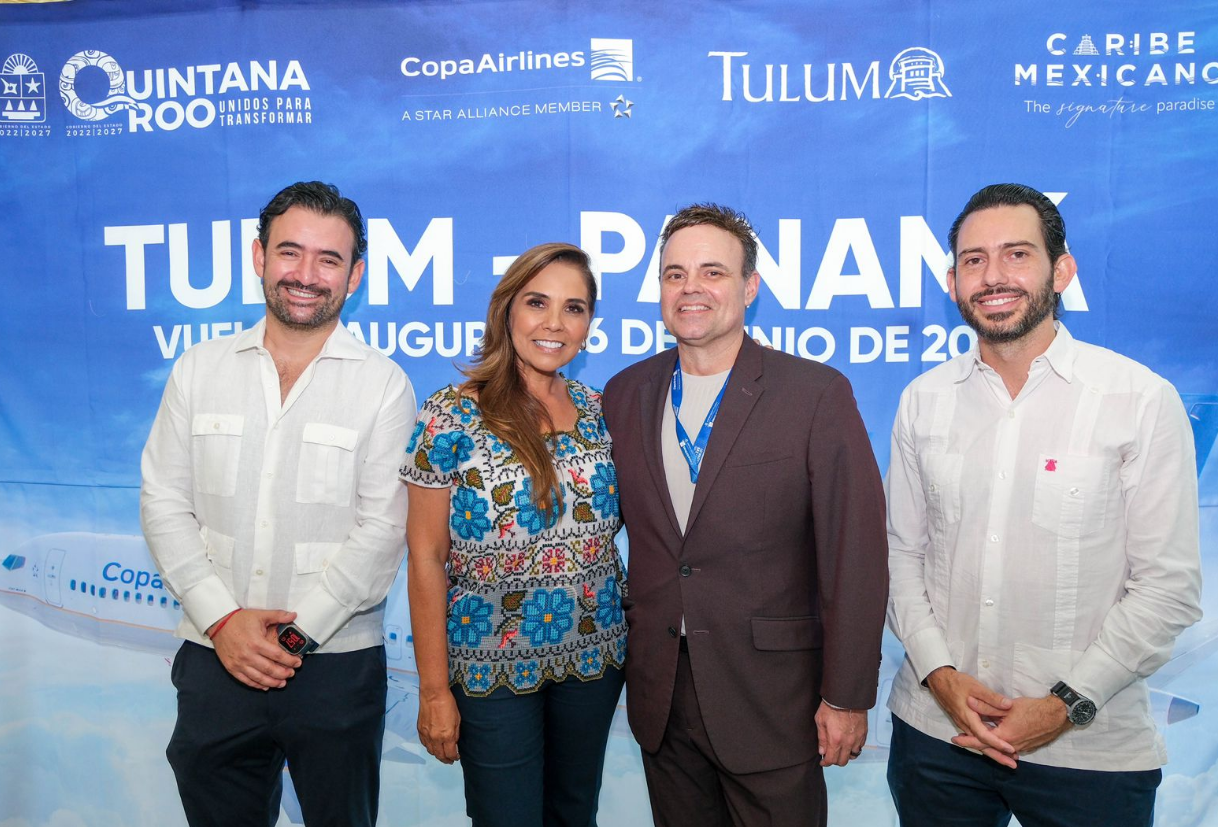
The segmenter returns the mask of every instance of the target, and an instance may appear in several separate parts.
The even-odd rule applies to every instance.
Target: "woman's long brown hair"
[[[475,396],[486,428],[510,446],[533,481],[532,491],[533,503],[550,515],[562,505],[562,489],[553,460],[550,446],[542,434],[556,431],[545,405],[529,393],[522,377],[510,330],[510,312],[514,298],[544,268],[555,262],[569,263],[581,271],[588,289],[588,313],[591,321],[596,297],[596,284],[587,254],[576,246],[564,243],[545,243],[527,250],[514,261],[492,293],[488,308],[484,338],[472,365],[462,371],[466,378],[458,390],[459,395]]]

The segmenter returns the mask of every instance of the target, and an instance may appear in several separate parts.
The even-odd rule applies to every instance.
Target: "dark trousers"
[[[572,677],[543,685],[537,692],[517,695],[504,686],[483,697],[469,697],[459,688],[453,689],[461,717],[458,746],[465,785],[467,813],[476,827],[595,827],[607,739],[624,678],[621,669],[611,668],[599,679],[584,682]]]
[[[1054,767],[1020,761],[1016,770],[1004,767],[986,757],[923,734],[894,716],[887,778],[902,827],[1006,827],[1014,813],[1023,827],[1148,827],[1153,823],[1155,792],[1162,778],[1161,770],[1107,772]]]
[[[716,757],[704,727],[687,654],[683,649],[679,656],[671,712],[659,750],[654,755],[644,751],[642,756],[655,827],[785,827],[820,827],[827,822],[826,792],[823,771],[817,758],[795,766],[748,774],[734,774],[725,769]]]
[[[264,691],[249,688],[230,676],[211,649],[186,641],[173,662],[172,681],[178,692],[178,719],[166,753],[176,777],[187,819],[191,827],[272,827],[278,818],[285,758],[308,827],[372,827],[376,819],[379,791],[379,765],[383,736],[387,678],[383,646],[346,653],[309,655],[284,689]]]

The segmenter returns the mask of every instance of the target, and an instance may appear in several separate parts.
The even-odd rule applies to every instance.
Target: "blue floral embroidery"
[[[597,599],[598,607],[596,613],[596,620],[601,627],[607,629],[622,622],[623,618],[623,612],[620,593],[617,586],[616,577],[609,577],[606,581],[605,586],[597,592]]]
[[[445,388],[428,400],[408,440],[410,452],[402,468],[402,476],[432,484],[437,478],[449,482],[452,578],[446,630],[451,678],[471,696],[484,696],[502,686],[515,693],[531,693],[552,680],[592,680],[625,662],[624,572],[614,559],[611,533],[619,524],[623,503],[618,496],[620,477],[609,458],[610,437],[604,427],[600,392],[571,381],[567,386],[578,411],[574,430],[552,434],[550,447],[559,463],[559,483],[569,505],[549,515],[531,501],[540,484],[528,478],[508,441],[486,429],[477,400],[460,400],[454,387]]]
[[[600,650],[596,648],[584,650],[580,653],[577,667],[582,676],[589,677],[600,674],[603,671]]]
[[[487,501],[479,497],[474,489],[461,486],[451,498],[452,512],[449,525],[463,539],[481,541],[487,531],[491,530],[491,522],[487,516],[489,505]]]
[[[554,456],[558,459],[562,459],[576,453],[578,449],[574,440],[569,434],[561,434],[555,442],[554,451]]]
[[[424,432],[426,427],[423,421],[417,422],[407,446],[406,451],[407,454],[413,454],[418,448],[420,438]]]
[[[480,663],[474,663],[469,665],[467,673],[466,687],[470,690],[476,692],[485,692],[490,689],[492,681],[493,673],[489,665]]]
[[[608,463],[596,463],[595,471],[591,478],[593,493],[592,505],[600,513],[602,520],[620,517],[620,507],[618,491],[618,481],[615,467]]]
[[[581,419],[577,424],[577,430],[582,437],[589,442],[596,443],[600,441],[600,428],[597,421]]]
[[[436,437],[432,448],[428,454],[428,460],[436,471],[445,474],[455,471],[459,465],[469,459],[475,447],[472,439],[464,433],[454,432],[445,432]]]
[[[525,478],[520,489],[515,493],[515,504],[518,510],[517,520],[519,525],[523,526],[531,536],[537,534],[544,529],[554,527],[565,508],[565,503],[559,508],[556,496],[553,500],[554,505],[548,513],[539,508],[533,501],[531,478]]]
[[[526,690],[534,688],[539,683],[542,676],[542,670],[536,660],[516,662],[512,682],[517,689]]]
[[[484,636],[491,634],[493,605],[475,595],[466,594],[459,599],[451,609],[447,623],[447,631],[450,645],[454,647],[478,647]]]
[[[564,589],[558,588],[551,591],[539,588],[523,606],[523,621],[521,625],[521,632],[529,637],[533,647],[558,644],[566,633],[574,627],[573,612],[576,603]]]
[[[462,397],[459,402],[452,406],[451,411],[454,416],[459,416],[462,423],[466,425],[470,424],[477,413],[477,409],[472,400],[468,397]]]
[[[497,436],[492,433],[488,433],[488,438],[489,448],[492,454],[499,454],[506,453],[511,451],[510,445],[502,440]]]

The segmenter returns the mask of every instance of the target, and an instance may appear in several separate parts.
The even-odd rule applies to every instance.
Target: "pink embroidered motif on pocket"
[[[1056,465],[1057,463],[1056,459],[1050,458],[1046,460],[1045,467],[1045,471],[1050,472],[1056,471]]]

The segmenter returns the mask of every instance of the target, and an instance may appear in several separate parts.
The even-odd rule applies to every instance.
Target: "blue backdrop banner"
[[[852,2],[412,2],[77,2],[0,8],[0,236],[6,255],[0,328],[0,827],[185,824],[164,752],[176,711],[168,673],[179,607],[163,586],[138,531],[138,460],[172,362],[194,343],[248,329],[264,312],[250,253],[260,206],[293,180],[334,181],[368,217],[367,277],[343,314],[350,331],[403,365],[421,398],[453,380],[479,343],[489,291],[516,254],[541,241],[572,241],[591,253],[601,292],[589,347],[569,371],[596,387],[629,363],[673,345],[658,317],[657,240],[667,218],[690,201],[717,201],[746,211],[757,229],[763,287],[746,321],[749,334],[772,347],[831,364],[850,377],[882,469],[899,392],[917,374],[968,349],[974,339],[946,294],[947,228],[970,194],[988,182],[1026,182],[1060,203],[1080,273],[1064,295],[1065,319],[1075,337],[1126,353],[1171,380],[1185,397],[1197,437],[1205,572],[1218,565],[1218,472],[1209,457],[1218,429],[1218,338],[1215,334],[1218,191],[1210,180],[1218,166],[1218,1],[1141,4],[856,0]],[[1157,806],[1162,825],[1218,824],[1217,622],[1207,619],[1187,633],[1151,685],[1171,756]],[[414,732],[417,693],[403,575],[393,589],[385,634],[391,670],[381,821],[397,825],[465,824],[460,772],[427,757]],[[831,824],[895,825],[883,772],[891,723],[883,703],[902,651],[886,640],[881,695],[862,762],[829,771]],[[610,743],[601,810],[603,824],[650,823],[638,752],[620,713]],[[281,824],[300,820],[289,791]]]

